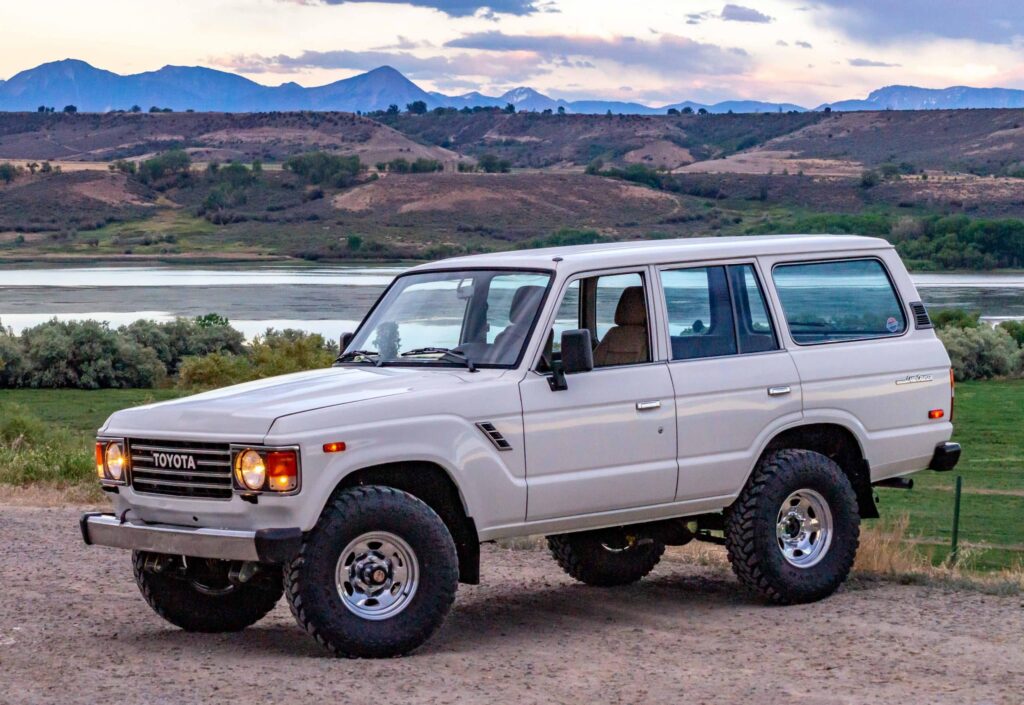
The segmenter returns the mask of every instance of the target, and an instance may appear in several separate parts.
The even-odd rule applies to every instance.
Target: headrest
[[[646,326],[647,316],[643,288],[639,286],[632,286],[623,290],[618,303],[615,315],[615,324],[619,326]]]
[[[541,286],[524,286],[517,289],[513,296],[510,308],[509,318],[512,323],[522,323],[529,322],[533,317],[544,293],[545,288]]]

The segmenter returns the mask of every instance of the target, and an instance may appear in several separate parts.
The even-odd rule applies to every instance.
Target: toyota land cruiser
[[[412,268],[393,281],[355,332],[345,335],[334,367],[248,383],[113,414],[100,431],[95,450],[98,477],[115,511],[82,516],[85,543],[132,549],[135,578],[147,602],[162,617],[185,630],[215,632],[243,629],[261,619],[285,595],[297,622],[327,649],[338,655],[380,657],[408,653],[436,632],[452,605],[458,583],[478,582],[481,542],[541,533],[564,571],[588,585],[615,586],[639,580],[654,568],[666,548],[696,539],[724,543],[739,582],[768,601],[787,604],[824,599],[844,581],[855,558],[861,518],[878,516],[871,488],[926,468],[949,471],[958,461],[960,446],[949,442],[954,401],[950,361],[894,248],[880,239],[846,236],[763,236],[593,245],[463,257]]]

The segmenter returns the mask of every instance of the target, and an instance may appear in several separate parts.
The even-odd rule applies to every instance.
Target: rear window
[[[799,344],[811,344],[902,335],[907,325],[905,315],[891,281],[881,262],[873,259],[779,265],[773,269],[773,279],[793,340]]]

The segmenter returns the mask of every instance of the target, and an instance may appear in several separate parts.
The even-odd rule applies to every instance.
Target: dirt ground
[[[789,703],[979,703],[1020,704],[1024,676],[1024,604],[1020,598],[858,579],[831,599],[807,607],[768,607],[743,595],[731,575],[717,567],[700,567],[669,555],[649,578],[632,587],[604,590],[573,584],[544,552],[485,546],[482,586],[461,586],[452,615],[435,639],[410,657],[382,662],[328,659],[295,625],[284,603],[256,627],[234,635],[190,635],[170,627],[149,610],[135,588],[126,552],[82,546],[77,526],[78,508],[0,507],[0,703],[211,703],[215,702],[528,703],[745,703],[785,701]]]

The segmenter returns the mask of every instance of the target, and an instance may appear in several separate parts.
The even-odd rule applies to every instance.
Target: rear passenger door
[[[676,501],[731,496],[741,490],[763,444],[780,428],[801,418],[801,388],[794,361],[782,347],[764,292],[764,285],[753,261],[701,266],[684,265],[660,267],[658,281],[662,290],[670,358],[669,369],[674,388],[677,416],[679,474]]]

